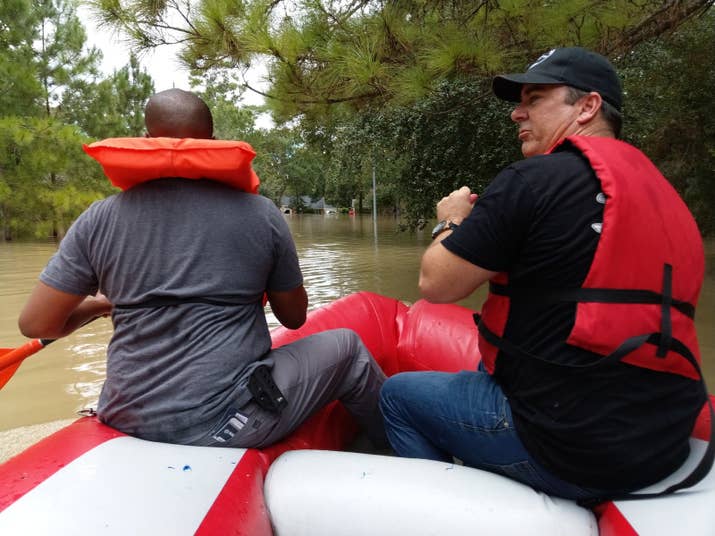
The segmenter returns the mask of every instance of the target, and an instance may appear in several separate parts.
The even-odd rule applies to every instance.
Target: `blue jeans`
[[[546,470],[527,452],[514,427],[509,402],[499,386],[488,373],[480,371],[464,371],[459,373],[427,372],[405,372],[388,378],[382,387],[380,406],[383,413],[388,438],[397,455],[406,457],[430,459],[450,462],[457,457],[465,465],[504,475],[548,494],[575,500],[592,498],[604,495],[596,490],[587,489],[563,481]]]

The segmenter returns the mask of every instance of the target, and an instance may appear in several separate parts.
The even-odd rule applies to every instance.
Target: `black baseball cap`
[[[594,91],[600,94],[603,99],[620,111],[622,106],[622,92],[620,80],[612,64],[604,56],[580,47],[567,47],[553,49],[539,57],[534,63],[530,65],[525,73],[508,74],[496,76],[493,80],[492,87],[494,94],[501,99],[518,103],[521,99],[521,89],[524,84],[542,84],[567,85],[587,92]]]

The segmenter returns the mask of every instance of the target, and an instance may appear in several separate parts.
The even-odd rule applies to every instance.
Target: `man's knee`
[[[410,385],[412,382],[413,373],[399,373],[386,379],[381,388],[380,397],[380,407],[384,415],[398,413],[405,403],[405,399],[410,391]]]
[[[338,352],[340,359],[351,362],[351,366],[358,366],[362,368],[367,368],[372,360],[372,356],[360,337],[356,332],[348,328],[340,328],[331,330],[331,334],[335,337],[339,350]]]
[[[361,347],[365,347],[359,335],[354,330],[347,328],[337,328],[330,331],[339,341],[350,349],[350,353],[357,353],[357,350]]]

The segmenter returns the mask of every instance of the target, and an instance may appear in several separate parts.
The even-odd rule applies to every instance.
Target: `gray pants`
[[[261,362],[271,367],[274,381],[289,403],[279,414],[262,408],[252,401],[240,407],[230,408],[210,434],[197,444],[229,447],[262,448],[277,442],[291,433],[307,419],[331,401],[339,400],[352,415],[376,447],[387,447],[382,416],[379,407],[379,395],[385,376],[357,334],[350,329],[336,329],[315,334],[272,350]]]

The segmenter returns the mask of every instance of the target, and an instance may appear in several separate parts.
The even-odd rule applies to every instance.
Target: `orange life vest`
[[[611,138],[574,136],[566,139],[587,158],[599,181],[606,198],[601,236],[590,269],[581,289],[520,289],[509,286],[507,274],[498,274],[490,284],[490,292],[481,312],[479,346],[487,370],[493,373],[499,347],[506,352],[527,354],[503,336],[509,313],[510,296],[543,301],[578,302],[575,323],[566,343],[637,366],[701,379],[694,360],[700,361],[694,321],[694,312],[704,275],[704,251],[700,233],[688,208],[671,185],[643,153],[632,146]]]
[[[83,146],[84,151],[101,164],[106,175],[112,184],[124,190],[141,183],[159,178],[178,177],[189,179],[207,179],[222,182],[246,192],[257,193],[260,182],[251,165],[256,153],[248,143],[240,141],[182,138],[172,138],[158,137],[153,138],[127,137],[125,138],[110,138]]]

